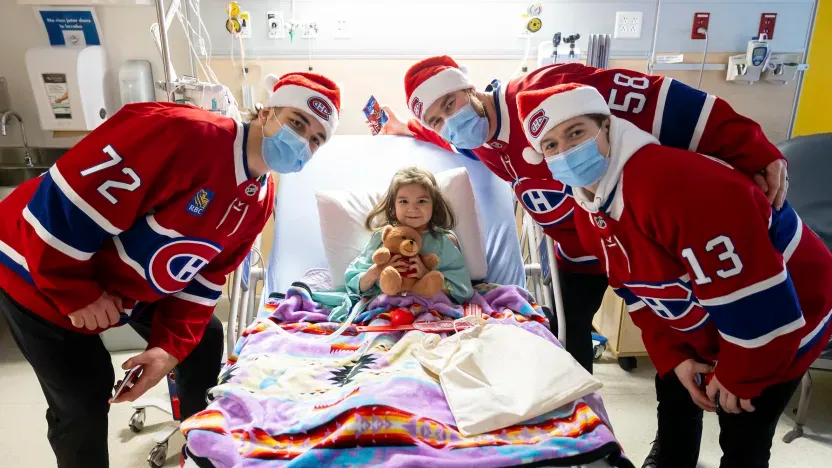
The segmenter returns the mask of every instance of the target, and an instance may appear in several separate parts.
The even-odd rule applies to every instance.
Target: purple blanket
[[[304,466],[440,466],[479,467],[514,466],[552,460],[559,466],[583,464],[604,459],[614,466],[633,466],[623,456],[611,430],[599,395],[593,394],[530,421],[487,434],[464,438],[458,431],[437,378],[428,374],[411,354],[411,348],[420,344],[422,332],[356,333],[354,324],[338,337],[330,336],[342,324],[325,322],[330,310],[316,304],[304,289],[291,288],[284,300],[269,302],[254,324],[246,330],[212,394],[213,401],[206,410],[182,423],[190,454],[210,461],[216,468],[271,465]],[[515,325],[556,343],[543,315],[527,293],[520,288],[482,286],[472,300],[489,316],[489,321]],[[389,310],[398,306],[411,310],[418,322],[461,317],[464,309],[442,297],[430,298],[381,296],[369,303],[356,324],[389,325]],[[543,355],[528,359],[547,359]]]

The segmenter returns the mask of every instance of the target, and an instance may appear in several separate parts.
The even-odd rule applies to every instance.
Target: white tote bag
[[[532,333],[513,325],[480,323],[455,335],[443,339],[434,334],[426,334],[421,345],[414,347],[413,354],[426,369],[437,375],[459,430],[465,436],[477,435],[517,424],[549,412],[599,389],[603,385],[575,361],[564,349]]]

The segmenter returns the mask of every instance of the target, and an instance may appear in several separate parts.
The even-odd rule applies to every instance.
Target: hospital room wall
[[[41,130],[32,89],[25,66],[25,54],[27,49],[49,45],[46,33],[36,17],[32,5],[18,5],[15,0],[0,0],[0,16],[3,20],[3,26],[0,30],[0,76],[6,76],[12,107],[23,117],[29,142],[31,146],[70,147],[77,142],[82,134],[61,134],[57,138],[52,132]],[[139,59],[151,61],[153,78],[163,79],[162,61],[149,33],[149,26],[156,21],[155,9],[147,6],[111,6],[95,8],[101,29],[102,43],[107,55],[108,69],[105,79],[108,112],[113,113],[120,108],[117,78],[118,67],[126,60]],[[183,72],[189,69],[186,38],[180,27],[171,28],[170,38],[171,60],[175,68]],[[0,137],[0,147],[22,145],[19,131],[14,127],[6,137]],[[157,91],[157,99],[162,100],[165,96]]]

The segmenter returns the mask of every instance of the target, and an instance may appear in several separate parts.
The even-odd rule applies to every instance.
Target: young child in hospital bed
[[[434,177],[431,173],[416,167],[409,167],[396,173],[384,197],[368,216],[364,226],[369,230],[375,230],[371,239],[356,259],[350,264],[345,273],[346,287],[352,293],[368,296],[379,295],[381,291],[377,283],[381,272],[386,266],[392,266],[402,273],[415,268],[416,278],[422,278],[428,271],[418,256],[407,259],[397,255],[393,256],[388,264],[380,267],[375,265],[372,260],[373,253],[381,244],[381,231],[377,228],[386,225],[406,225],[423,233],[422,254],[437,254],[440,262],[435,269],[444,275],[445,283],[443,290],[454,302],[461,304],[469,300],[473,294],[472,282],[456,237],[451,230],[456,224],[454,213],[449,203],[441,193]]]

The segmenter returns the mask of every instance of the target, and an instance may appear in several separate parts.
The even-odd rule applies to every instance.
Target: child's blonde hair
[[[400,224],[396,217],[396,200],[399,189],[403,186],[411,184],[419,184],[428,192],[433,204],[433,212],[427,227],[431,234],[436,234],[437,229],[452,230],[456,225],[456,218],[450,204],[441,192],[434,176],[429,172],[417,167],[410,167],[400,170],[395,174],[387,191],[383,198],[370,212],[365,222],[365,228],[371,231],[387,224],[394,225]]]

